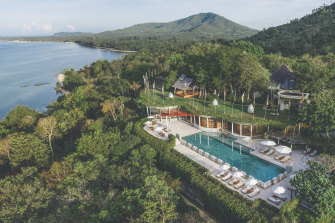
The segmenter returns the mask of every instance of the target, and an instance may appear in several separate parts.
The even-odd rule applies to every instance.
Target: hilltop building
[[[297,88],[297,79],[293,70],[289,68],[286,64],[282,64],[279,68],[272,73],[271,80],[275,82],[278,85],[279,89],[286,90],[296,90]]]

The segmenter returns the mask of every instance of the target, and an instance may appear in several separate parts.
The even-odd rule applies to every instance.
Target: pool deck
[[[275,184],[275,186],[283,186],[286,190],[284,194],[282,194],[288,198],[287,203],[291,198],[291,191],[287,189],[290,185],[290,175],[302,169],[306,169],[308,166],[306,161],[314,159],[313,157],[306,156],[299,150],[293,150],[291,158],[288,162],[282,163],[274,159],[279,153],[276,152],[270,156],[263,155],[259,151],[263,149],[265,146],[259,143],[264,139],[253,139],[249,141],[245,141],[241,139],[235,141],[236,142],[253,149],[252,154],[270,162],[281,167],[285,168],[288,166],[292,166],[292,172],[287,177]],[[205,157],[181,144],[177,139],[177,144],[175,148],[178,151],[209,170],[211,174],[211,176],[218,180],[227,187],[240,193],[244,197],[251,200],[262,199],[266,201],[270,204],[278,208],[279,208],[285,203],[281,201],[281,204],[277,205],[267,200],[269,197],[273,195],[272,186],[266,189],[262,189],[258,187],[260,189],[260,193],[255,196],[251,198],[247,195],[240,192],[240,189],[236,189],[228,184],[228,182],[224,182],[215,177],[220,172],[219,165]],[[192,126],[192,124],[183,121],[177,120],[173,120],[167,123],[165,120],[160,124],[165,125],[168,123],[168,128],[172,130],[168,133],[176,135],[178,133],[182,137],[188,136],[202,131]]]

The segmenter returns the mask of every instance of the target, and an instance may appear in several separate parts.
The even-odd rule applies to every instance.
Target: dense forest
[[[292,20],[290,23],[274,27],[269,28],[247,39],[264,48],[265,52],[270,53],[281,53],[284,55],[302,55],[307,53],[312,55],[334,53],[335,51],[335,41],[334,43],[335,35],[335,3],[328,6],[325,5],[315,10],[310,14],[298,19]]]

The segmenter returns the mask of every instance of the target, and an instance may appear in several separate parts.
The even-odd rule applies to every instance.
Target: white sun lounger
[[[230,184],[228,185],[232,185],[233,187],[233,185],[238,183],[240,180],[235,178],[236,179],[234,179],[228,183]]]
[[[282,195],[273,195],[272,197],[276,199],[281,199],[279,200],[286,201],[288,198],[286,196]]]
[[[234,187],[235,188],[237,189],[243,186],[245,183],[244,181],[240,180],[239,183],[235,184]]]
[[[245,194],[250,190],[253,188],[250,186],[248,186],[244,188],[240,191]]]
[[[287,156],[281,160],[280,161],[284,163],[285,162],[289,160],[290,158],[290,156]]]
[[[277,205],[278,205],[282,202],[278,199],[277,199],[272,196],[268,198],[268,200],[276,204]]]
[[[226,176],[221,178],[224,182],[225,181],[231,178],[232,176],[231,172],[230,174],[229,172]]]
[[[269,156],[273,154],[274,152],[273,148],[272,150],[271,148],[269,151],[264,154],[268,156]]]
[[[265,148],[259,152],[262,153],[263,153],[263,154],[269,151],[271,149],[269,148]]]
[[[285,156],[285,155],[279,155],[274,158],[277,160],[281,160],[286,157]]]
[[[222,171],[215,176],[218,178],[222,178],[220,177],[226,176],[224,175],[228,173],[226,171]]]
[[[253,197],[260,192],[260,189],[258,188],[256,188],[253,190],[254,191],[248,194],[249,197]]]

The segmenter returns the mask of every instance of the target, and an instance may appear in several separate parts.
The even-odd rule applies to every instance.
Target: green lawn
[[[148,106],[156,106],[160,107],[169,106],[179,106],[190,112],[194,114],[212,116],[244,124],[264,125],[277,126],[281,126],[294,125],[298,123],[297,118],[295,114],[289,114],[289,111],[279,112],[279,116],[270,114],[272,113],[276,113],[276,109],[272,110],[268,107],[265,117],[265,109],[263,109],[264,105],[256,104],[255,115],[247,113],[247,109],[249,104],[244,104],[242,114],[242,104],[233,104],[229,102],[225,102],[225,106],[223,100],[219,100],[219,104],[216,108],[216,113],[213,104],[212,106],[212,101],[207,101],[199,100],[195,98],[190,98],[186,99],[176,96],[172,99],[168,99],[168,92],[165,92],[163,101],[163,96],[162,92],[156,90],[154,95],[151,89],[149,95],[145,95],[144,91],[141,92],[141,99],[144,104]]]

